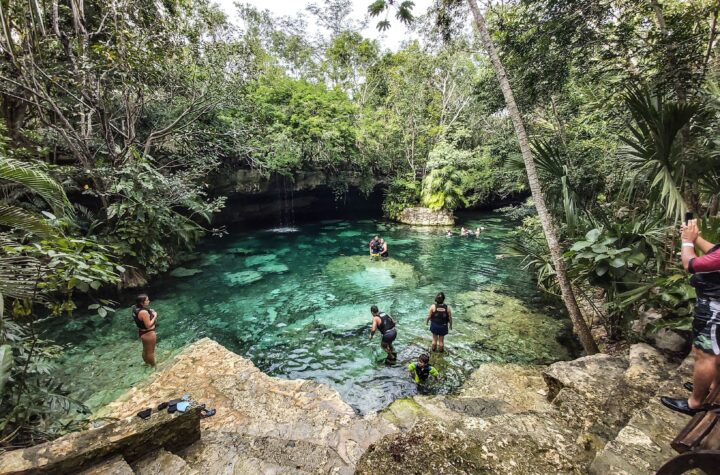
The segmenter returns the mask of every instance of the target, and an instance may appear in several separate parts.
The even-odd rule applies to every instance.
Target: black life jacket
[[[376,328],[383,334],[395,328],[395,322],[390,316],[383,312],[381,312],[377,315],[380,317],[381,321],[380,325]]]
[[[372,240],[371,243],[372,252],[375,253],[380,253],[382,249],[382,245],[379,240]]]
[[[415,371],[420,381],[426,381],[428,378],[430,374],[431,368],[432,368],[429,363],[424,365],[421,369],[417,363],[415,366]]]
[[[134,306],[132,310],[132,313],[133,319],[135,323],[139,330],[148,330],[145,325],[144,321],[140,318],[139,313],[143,310],[147,310],[150,314],[152,316],[151,310],[140,307]]]
[[[449,319],[447,308],[447,304],[435,304],[436,308],[431,317],[432,323],[439,325],[448,325]]]

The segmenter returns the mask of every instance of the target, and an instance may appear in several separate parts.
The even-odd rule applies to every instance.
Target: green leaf
[[[61,185],[55,181],[52,177],[42,171],[40,167],[27,163],[4,157],[0,157],[0,178],[9,181],[20,184],[42,197],[53,209],[57,213],[63,215],[72,213],[72,208]]]
[[[572,247],[569,249],[572,251],[578,251],[586,248],[590,246],[591,244],[590,242],[586,241],[579,241],[575,243],[574,243]]]
[[[92,304],[88,306],[89,311],[90,310],[95,310],[99,308],[101,306],[98,304]]]
[[[587,241],[591,243],[595,243],[602,232],[598,229],[596,228],[587,232],[585,237]]]
[[[625,260],[621,258],[617,257],[608,262],[610,263],[608,264],[614,268],[620,268],[625,266],[626,264]]]
[[[11,371],[13,363],[12,347],[6,344],[0,346],[0,397],[2,397],[5,386],[11,375]]]
[[[602,263],[596,267],[595,272],[597,275],[601,277],[606,274],[609,269],[608,265],[606,263]]]
[[[634,265],[640,265],[645,262],[646,258],[646,256],[643,252],[637,251],[635,251],[627,258],[627,262]]]
[[[105,318],[107,315],[107,311],[104,307],[100,307],[98,310],[98,315],[101,317]]]

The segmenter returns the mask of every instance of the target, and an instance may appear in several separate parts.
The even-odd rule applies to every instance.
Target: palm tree
[[[587,354],[593,354],[599,352],[594,340],[578,306],[567,271],[553,221],[546,205],[538,177],[528,137],[521,114],[516,103],[509,80],[490,35],[483,15],[478,6],[476,0],[467,0],[475,20],[480,36],[481,41],[489,56],[499,82],[519,143],[532,195],[551,255],[552,261],[561,291],[562,298],[572,321],[574,329],[580,340]]]
[[[686,102],[667,102],[660,96],[651,94],[647,88],[629,88],[625,95],[625,102],[633,117],[635,124],[628,126],[630,137],[619,137],[626,144],[623,153],[638,172],[638,177],[648,182],[650,187],[651,197],[662,203],[665,210],[666,218],[673,218],[678,222],[690,204],[693,208],[698,208],[698,200],[694,193],[686,185],[688,180],[692,180],[699,170],[695,169],[696,162],[687,159],[681,133],[701,110],[701,104]],[[706,175],[713,176],[713,173],[704,173],[700,176]],[[688,198],[687,202],[683,195],[685,191]]]
[[[532,195],[550,252],[562,297],[576,332],[587,354],[598,353],[598,348],[580,311],[570,282],[552,218],[546,206],[521,113],[518,108],[507,74],[501,62],[486,25],[485,19],[475,0],[467,0],[480,34],[481,41],[489,56],[500,85],[519,143]],[[400,21],[407,23],[413,21],[411,10],[414,4],[410,1],[388,0],[375,0],[369,7],[370,15],[375,16],[390,11],[390,7],[396,8],[396,16]],[[390,26],[386,18],[378,26],[383,30]],[[447,5],[461,0],[446,0]]]
[[[9,203],[20,194],[30,192],[39,196],[48,204],[57,216],[63,216],[70,213],[70,203],[61,185],[40,169],[19,161],[8,158],[0,154],[0,183],[3,194],[0,198],[0,226],[46,237],[59,234],[57,228],[51,226],[41,214]],[[41,270],[41,263],[34,258],[18,255],[0,254],[0,397],[10,377],[13,364],[12,345],[8,343],[4,318],[4,296],[29,299],[34,296],[38,277]],[[8,233],[0,233],[0,245],[12,247],[17,244]]]
[[[443,167],[434,169],[424,178],[421,196],[423,204],[429,208],[435,210],[444,209],[452,211],[462,204],[466,204],[461,185],[463,178],[463,173],[451,166],[445,166]]]

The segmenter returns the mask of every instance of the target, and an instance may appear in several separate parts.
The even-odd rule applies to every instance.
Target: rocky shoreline
[[[456,395],[419,396],[398,400],[379,413],[360,416],[330,387],[310,381],[275,378],[264,374],[249,361],[206,338],[193,343],[164,365],[158,372],[100,411],[100,419],[138,420],[135,412],[185,394],[218,410],[215,416],[201,420],[201,440],[173,453],[161,448],[138,460],[122,460],[116,453],[112,463],[123,468],[115,473],[159,474],[304,473],[362,474],[467,473],[540,474],[573,473],[652,473],[673,454],[668,442],[688,420],[661,407],[656,401],[656,391],[677,392],[690,370],[689,360],[679,366],[645,343],[631,346],[625,355],[600,354],[543,366],[491,363],[479,366]],[[45,449],[70,455],[79,449],[67,441],[78,439],[72,434],[53,442]],[[11,460],[23,460],[22,450],[0,456],[3,473],[12,472]]]

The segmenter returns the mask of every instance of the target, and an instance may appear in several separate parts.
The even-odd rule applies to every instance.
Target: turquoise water
[[[438,394],[453,391],[476,366],[488,361],[548,362],[569,357],[568,349],[558,343],[558,337],[567,333],[566,321],[556,317],[558,311],[544,305],[527,272],[513,259],[498,259],[501,245],[512,226],[495,214],[467,216],[459,223],[471,228],[486,227],[480,237],[447,237],[442,229],[418,228],[378,221],[328,221],[291,228],[267,229],[206,240],[175,275],[154,282],[150,291],[151,307],[158,312],[158,358],[160,365],[185,345],[205,336],[252,360],[260,369],[273,376],[310,379],[332,385],[350,405],[363,413],[385,407],[395,399],[419,392],[404,370],[407,364],[429,348],[431,336],[423,321],[437,291],[444,291],[454,314],[454,329],[446,338],[447,354],[432,354],[432,363],[441,370],[441,378],[427,390]],[[63,364],[64,377],[72,394],[96,410],[151,373],[141,363],[141,346],[128,308],[122,308],[109,320],[86,316],[50,324],[45,335],[73,345]],[[386,366],[378,335],[369,342],[370,308],[374,303],[398,322],[398,365]],[[367,254],[367,243],[375,233],[389,240],[390,259],[371,259]]]

